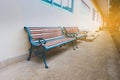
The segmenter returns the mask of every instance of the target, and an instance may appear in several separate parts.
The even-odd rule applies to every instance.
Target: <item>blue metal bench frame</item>
[[[72,42],[73,49],[75,50],[74,46],[75,44],[74,45],[76,38],[69,38],[69,39],[62,34],[61,36],[59,36],[52,38],[47,38],[47,39],[40,37],[37,38],[37,41],[34,41],[32,35],[31,28],[33,28],[37,30],[37,28],[39,29],[39,28],[43,29],[41,28],[45,29],[49,29],[48,30],[52,28],[54,29],[54,27],[28,27],[24,27],[24,28],[26,31],[28,35],[29,41],[31,45],[29,49],[29,56],[27,60],[29,61],[31,57],[31,55],[33,52],[37,55],[35,56],[41,56],[43,59],[43,63],[44,61],[45,68],[48,68],[48,66],[46,62],[46,58],[45,53],[52,49],[57,47],[60,46],[61,46],[68,43]],[[67,39],[62,42],[58,42],[57,44],[52,44],[54,45],[47,46],[46,43],[48,43],[52,41],[62,40],[63,39]],[[60,28],[61,30],[61,27],[57,27]],[[37,33],[39,33],[38,30]],[[44,30],[43,32],[45,33]],[[62,31],[60,32],[62,33]]]

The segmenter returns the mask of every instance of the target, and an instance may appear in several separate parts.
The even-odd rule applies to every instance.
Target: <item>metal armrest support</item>
[[[76,37],[78,35],[74,33],[70,33],[66,36],[71,37]]]
[[[38,41],[40,45],[46,44],[46,40],[42,38],[39,38]]]

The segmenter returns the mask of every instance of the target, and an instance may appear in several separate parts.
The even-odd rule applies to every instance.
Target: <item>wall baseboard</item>
[[[22,61],[27,60],[28,54],[23,54],[25,55],[22,55],[8,59],[6,60],[0,61],[0,69],[8,66]]]

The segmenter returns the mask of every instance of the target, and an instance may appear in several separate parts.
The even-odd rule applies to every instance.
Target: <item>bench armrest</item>
[[[78,35],[75,33],[70,33],[66,35],[69,37],[76,37]]]
[[[38,41],[40,45],[46,44],[46,40],[42,38],[38,38]]]

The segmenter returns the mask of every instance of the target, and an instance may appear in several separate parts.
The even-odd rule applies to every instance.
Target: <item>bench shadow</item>
[[[63,52],[65,52],[72,47],[69,47],[69,45],[65,45],[67,46],[58,47],[53,49],[46,53],[46,59],[48,60],[54,57],[60,56],[61,55],[65,53]]]
[[[73,50],[72,46],[70,45],[72,44],[66,44],[66,45],[59,47],[54,48],[47,52],[46,53],[46,61],[49,62],[49,61],[54,59],[63,54],[69,49],[72,49]],[[33,54],[33,58],[32,56],[31,61],[36,62],[34,63],[44,64],[42,58],[43,57],[38,57],[34,55],[36,54]]]

